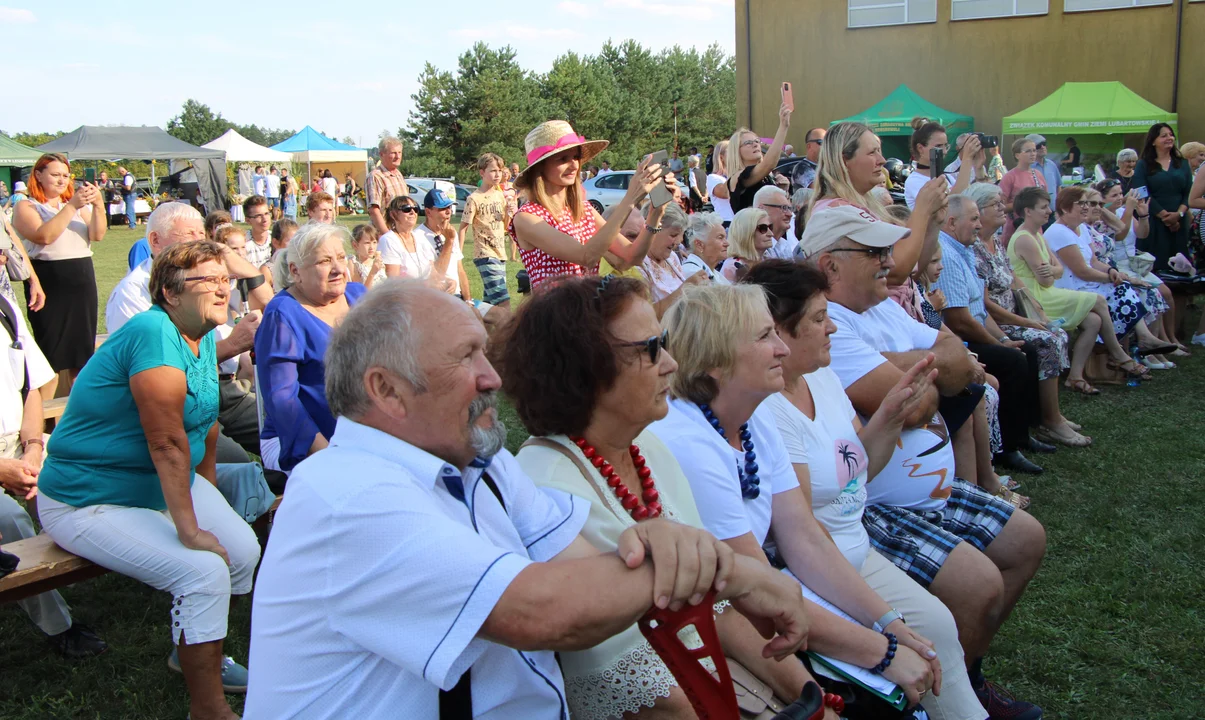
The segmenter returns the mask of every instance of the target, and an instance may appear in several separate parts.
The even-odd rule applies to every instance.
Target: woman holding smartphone
[[[646,227],[633,243],[619,233],[631,213],[658,183],[665,183],[661,166],[646,159],[639,164],[623,198],[607,221],[586,202],[580,174],[582,165],[602,152],[609,143],[601,140],[590,141],[576,133],[568,122],[553,120],[541,124],[528,133],[524,142],[528,167],[516,176],[514,184],[528,199],[512,220],[509,233],[517,244],[533,290],[550,278],[568,275],[596,275],[602,258],[619,272],[642,265],[654,235],[661,231],[662,207],[652,208],[646,220]]]
[[[728,172],[726,188],[733,214],[753,205],[753,197],[762,186],[774,184],[773,172],[781,157],[790,123],[791,109],[785,97],[779,111],[779,125],[771,145],[763,152],[761,139],[748,128],[739,128],[729,139],[725,165]]]

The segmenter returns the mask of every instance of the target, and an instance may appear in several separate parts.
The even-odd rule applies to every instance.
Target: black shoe
[[[979,687],[974,688],[977,698],[989,715],[989,720],[1040,720],[1043,716],[1042,708],[1031,703],[1015,699],[1006,691],[990,682],[985,682]]]
[[[103,654],[108,648],[107,644],[89,627],[79,622],[74,622],[70,629],[64,632],[49,638],[51,645],[60,655],[72,659],[80,659]]]
[[[1053,453],[1057,451],[1057,447],[1053,444],[1049,444],[1029,436],[1027,448],[1026,449],[1032,452],[1045,453]]]
[[[1020,472],[1037,475],[1044,472],[1043,468],[1023,456],[1019,450],[1009,451],[995,456],[994,464],[1002,466],[1016,472]]]

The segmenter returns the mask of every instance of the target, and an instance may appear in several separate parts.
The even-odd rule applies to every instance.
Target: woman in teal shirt
[[[219,397],[214,327],[227,319],[230,280],[221,247],[210,241],[175,244],[160,254],[152,268],[149,286],[154,305],[112,334],[78,375],[64,414],[51,439],[39,481],[38,511],[45,530],[60,546],[95,563],[172,594],[171,626],[179,663],[189,689],[191,718],[202,720],[235,718],[223,692],[245,691],[246,671],[222,655],[231,594],[249,594],[260,549],[254,533],[213,485]]]

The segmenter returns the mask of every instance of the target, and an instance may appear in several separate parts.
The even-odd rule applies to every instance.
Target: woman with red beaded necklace
[[[672,455],[645,427],[666,414],[669,379],[677,365],[664,348],[665,339],[643,283],[630,278],[608,277],[565,280],[530,298],[496,340],[492,360],[503,379],[502,389],[514,403],[521,419],[534,436],[516,456],[534,482],[578,495],[591,503],[591,515],[582,533],[599,549],[613,548],[619,535],[634,523],[657,517],[702,527],[688,484]],[[695,718],[691,704],[635,626],[588,651],[561,654],[568,701],[577,720],[599,720],[612,717]],[[787,703],[798,697],[804,685],[812,679],[801,662],[791,658],[778,662],[761,658],[762,640],[751,624],[736,613],[724,612],[717,617],[717,630],[727,656],[736,659]],[[830,706],[822,717],[835,720],[839,713]]]

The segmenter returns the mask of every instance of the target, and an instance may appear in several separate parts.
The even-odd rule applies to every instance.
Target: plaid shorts
[[[495,306],[510,300],[507,284],[506,269],[506,262],[491,258],[477,258],[473,261],[481,277],[483,285],[483,298],[485,302]]]
[[[951,496],[941,511],[923,511],[884,505],[866,505],[862,520],[873,547],[925,588],[929,587],[949,555],[960,542],[965,541],[982,552],[1001,532],[1015,509],[1010,503],[988,493],[964,480],[955,478],[951,488]]]

